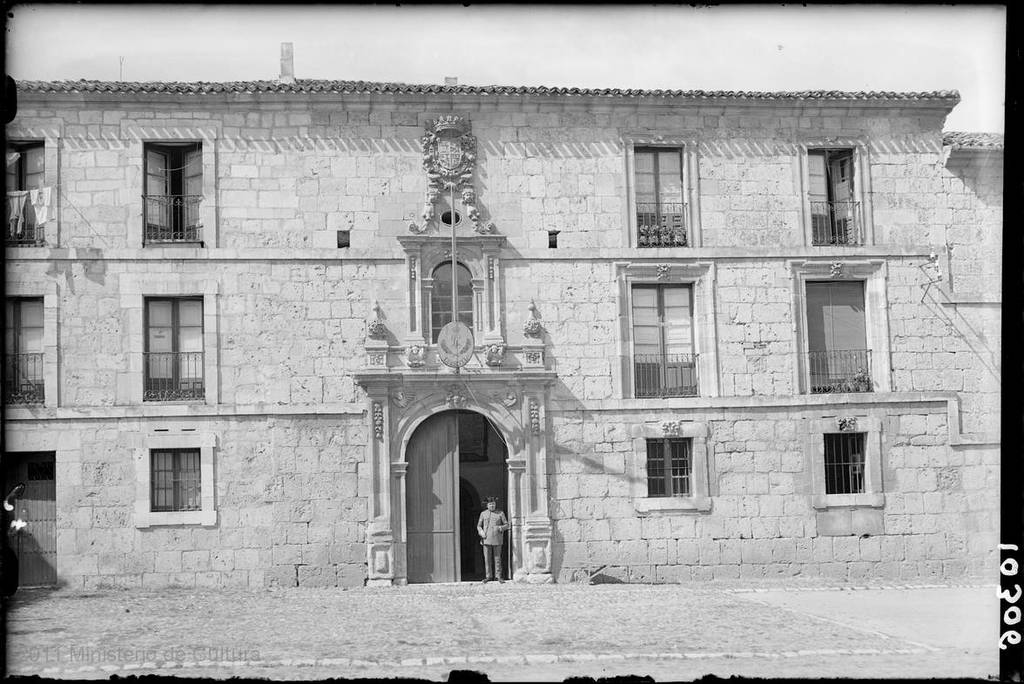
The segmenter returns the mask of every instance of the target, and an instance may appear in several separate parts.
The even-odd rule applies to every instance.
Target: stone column
[[[371,476],[369,511],[370,517],[367,527],[367,548],[368,586],[391,585],[394,577],[394,556],[391,506],[389,405],[385,386],[367,388],[369,406],[368,417],[370,438],[368,442],[367,459]]]
[[[510,570],[512,578],[516,581],[527,581],[527,573],[523,565],[523,511],[525,507],[523,500],[523,479],[526,467],[526,462],[524,458],[507,459],[508,475],[509,505],[509,521],[511,525],[511,534],[512,566]]]
[[[406,525],[405,514],[407,462],[392,462],[391,466],[392,520],[392,529],[393,575],[392,584],[407,584],[407,566]]]
[[[528,394],[525,404],[527,433],[526,446],[526,478],[529,494],[527,498],[523,531],[523,559],[527,583],[549,583],[553,581],[550,564],[552,527],[548,511],[546,460],[545,397],[541,395]]]

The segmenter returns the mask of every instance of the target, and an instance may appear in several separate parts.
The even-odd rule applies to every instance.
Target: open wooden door
[[[4,485],[3,497],[16,483],[23,482],[26,486],[23,495],[14,502],[15,510],[9,514],[12,519],[19,518],[27,523],[20,532],[7,530],[10,545],[17,555],[19,563],[19,582],[21,587],[49,586],[57,583],[56,561],[55,454],[50,453],[8,453],[4,455]]]
[[[409,583],[453,582],[458,580],[458,540],[457,439],[454,413],[448,412],[431,417],[421,424],[409,441],[407,457],[407,563]]]

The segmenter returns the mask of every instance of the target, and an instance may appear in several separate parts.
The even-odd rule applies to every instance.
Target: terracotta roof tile
[[[1004,137],[1002,134],[977,132],[945,132],[943,135],[943,145],[951,147],[955,149],[1003,149],[1004,143]]]
[[[280,83],[276,81],[202,82],[114,82],[82,79],[77,81],[22,81],[18,83],[19,91],[25,93],[86,93],[147,94],[162,93],[196,95],[241,93],[254,94],[258,93],[403,94],[532,95],[611,97],[649,97],[695,99],[781,100],[914,101],[942,101],[954,106],[960,99],[958,91],[904,92],[880,91],[786,91],[776,92],[754,91],[657,90],[602,88],[597,89],[532,86],[487,86],[414,84],[358,81],[298,79],[293,83]]]

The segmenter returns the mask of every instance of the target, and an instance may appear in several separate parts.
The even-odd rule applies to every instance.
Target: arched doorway
[[[487,497],[498,496],[502,510],[508,515],[508,498],[507,449],[500,435],[483,415],[469,411],[445,411],[429,418],[420,425],[409,441],[407,454],[406,505],[407,576],[410,583],[447,582],[483,578],[482,555],[475,529],[477,520]],[[508,558],[508,533],[503,557]],[[505,562],[507,577],[510,564]]]

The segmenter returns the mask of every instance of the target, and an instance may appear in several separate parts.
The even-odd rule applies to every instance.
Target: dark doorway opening
[[[19,586],[24,587],[51,586],[57,584],[56,556],[55,454],[51,452],[15,453],[8,452],[3,455],[3,480],[1,497],[5,496],[17,483],[24,483],[26,487],[21,497],[14,501],[15,509],[7,514],[9,520],[19,519],[27,523],[18,532],[10,528],[2,531],[18,558]]]
[[[484,416],[475,412],[458,411],[460,491],[459,523],[460,537],[460,572],[462,581],[479,581],[485,577],[484,558],[479,536],[476,529],[480,514],[486,509],[486,498],[493,496],[498,498],[497,509],[503,511],[508,519],[506,448],[500,436]],[[508,580],[510,570],[509,547],[510,532],[505,532],[502,553],[504,578]]]

